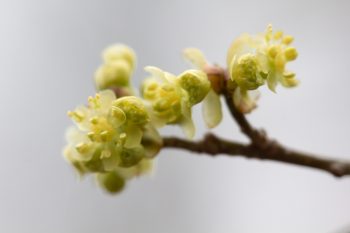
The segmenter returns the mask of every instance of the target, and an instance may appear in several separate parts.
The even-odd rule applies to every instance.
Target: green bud
[[[112,87],[124,87],[129,85],[129,81],[132,71],[131,67],[130,66],[126,61],[122,60],[117,60],[115,61],[101,65],[98,69],[95,74],[95,82],[98,89],[101,90],[106,89]]]
[[[140,99],[134,96],[128,96],[117,99],[113,102],[113,106],[120,108],[125,114],[126,116],[126,120],[134,124],[143,125],[147,123],[149,119],[148,116],[147,112],[144,105]]]
[[[125,181],[122,176],[115,172],[111,172],[107,173],[98,173],[97,176],[97,180],[100,186],[108,192],[111,193],[117,193],[121,191],[124,187],[125,185]]]
[[[136,57],[135,52],[129,47],[125,45],[121,44],[115,44],[105,49],[103,53],[103,58],[106,63],[114,62],[114,61],[118,60],[122,60],[127,62],[132,69],[135,67]]]
[[[203,71],[197,70],[189,70],[184,72],[178,77],[179,84],[182,88],[188,92],[189,97],[189,101],[191,105],[194,105],[202,101],[208,93],[210,89],[210,83],[207,76]]]
[[[264,84],[264,80],[259,71],[257,60],[255,56],[251,54],[246,54],[242,56],[241,56],[236,63],[232,65],[231,70],[233,80],[237,82],[238,86],[239,86],[244,89],[249,90],[253,90]]]
[[[119,165],[120,167],[124,167],[126,168],[131,167],[139,163],[144,156],[145,151],[144,150],[142,146],[137,146],[139,147],[127,148],[123,148],[123,149],[120,154],[120,161]]]

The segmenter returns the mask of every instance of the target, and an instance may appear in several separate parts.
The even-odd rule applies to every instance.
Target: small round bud
[[[139,163],[144,156],[145,152],[142,146],[137,146],[139,147],[129,148],[123,148],[119,156],[120,156],[120,160],[119,165],[120,167],[124,167],[126,168],[131,167]]]
[[[298,55],[297,50],[293,47],[287,47],[289,48],[285,49],[285,56],[288,61],[292,61],[296,59]]]
[[[208,93],[210,89],[210,83],[207,76],[203,71],[197,70],[189,70],[184,72],[179,76],[178,81],[181,87],[188,92],[189,99],[190,105],[194,105],[202,101]]]
[[[101,187],[107,191],[107,192],[114,193],[120,192],[124,187],[125,186],[125,182],[124,178],[119,175],[118,173],[114,172],[111,172],[107,173],[98,173],[97,176],[97,180]]]
[[[140,99],[134,96],[127,96],[118,99],[113,102],[113,106],[120,108],[125,114],[126,116],[126,120],[135,124],[142,125],[146,124],[148,121],[148,115],[144,105]]]
[[[129,85],[130,75],[131,77],[132,70],[129,64],[124,60],[118,60],[108,63],[104,64],[99,67],[95,74],[95,82],[98,89],[101,90],[106,89],[112,87],[124,87]]]
[[[259,71],[256,57],[254,55],[250,54],[245,54],[239,58],[238,63],[232,67],[232,74],[233,78],[241,88],[249,90],[253,90],[264,84],[264,80],[259,73]]]
[[[106,63],[109,63],[118,60],[123,60],[127,62],[132,69],[135,67],[136,57],[135,52],[129,47],[125,45],[121,44],[116,44],[106,48],[103,53],[103,58]]]

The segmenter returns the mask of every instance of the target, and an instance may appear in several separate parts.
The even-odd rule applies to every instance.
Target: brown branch
[[[163,138],[163,148],[173,148],[182,149],[198,153],[205,153],[209,155],[214,156],[221,154],[225,154],[231,156],[240,156],[248,158],[252,158],[282,162],[322,170],[330,173],[337,177],[340,177],[350,175],[350,162],[343,161],[332,159],[322,158],[318,156],[287,149],[279,144],[275,143],[272,147],[263,149],[252,144],[250,145],[229,141],[218,137],[212,134],[207,134],[202,141],[191,141],[174,137],[167,137]]]
[[[233,95],[227,90],[225,90],[223,94],[225,99],[226,104],[233,118],[235,119],[239,126],[242,132],[243,133],[249,137],[252,141],[252,142],[256,142],[262,139],[262,132],[260,132],[253,128],[248,121],[243,113],[242,113],[234,106],[233,101]]]

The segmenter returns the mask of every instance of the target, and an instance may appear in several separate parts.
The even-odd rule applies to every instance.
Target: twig
[[[254,145],[250,145],[234,142],[219,138],[213,134],[207,134],[202,141],[191,141],[175,137],[163,137],[163,148],[171,148],[182,149],[193,152],[200,153],[204,153],[213,156],[224,154],[230,156],[240,156],[248,158],[253,158],[265,160],[271,160],[276,161],[313,168],[329,172],[335,176],[340,177],[350,175],[350,162],[348,162],[332,159],[322,158],[318,156],[287,149],[277,144],[275,146],[274,150],[262,150]]]

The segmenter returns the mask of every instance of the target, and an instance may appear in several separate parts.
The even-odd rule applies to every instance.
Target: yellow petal
[[[143,133],[142,129],[138,126],[130,124],[130,125],[127,126],[125,130],[126,136],[126,140],[124,146],[124,147],[128,148],[132,148],[138,146],[140,146]]]
[[[199,49],[195,48],[187,48],[183,51],[183,55],[186,60],[187,60],[197,68],[203,70],[207,63],[206,59],[203,53]]]
[[[220,97],[211,89],[207,95],[204,99],[202,107],[202,112],[204,120],[208,128],[213,128],[215,127],[221,122],[222,118],[222,113]]]
[[[183,131],[187,138],[191,139],[194,137],[195,133],[195,127],[192,118],[191,108],[187,106],[183,102],[182,107],[182,113],[183,115],[180,125]]]

